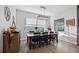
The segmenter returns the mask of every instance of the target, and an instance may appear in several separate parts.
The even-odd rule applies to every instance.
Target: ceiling
[[[46,11],[50,12],[51,14],[51,12],[54,13],[59,13],[68,9],[69,8],[71,8],[75,6],[73,5],[43,5],[46,7]],[[40,5],[26,5],[26,7],[28,7],[36,9],[41,10]]]
[[[46,8],[46,14],[49,14],[47,15],[51,14],[55,14],[63,12],[68,9],[70,8],[74,8],[76,6],[74,5],[44,5]],[[40,14],[41,10],[40,6],[42,5],[15,5],[16,8],[23,10],[32,12]]]

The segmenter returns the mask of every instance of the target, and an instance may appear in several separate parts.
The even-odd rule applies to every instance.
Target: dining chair
[[[39,46],[40,48],[40,43],[39,36],[33,36],[32,39],[32,45],[34,49],[35,46]]]
[[[48,43],[48,40],[46,35],[44,35],[40,37],[41,39],[41,45],[43,46]]]

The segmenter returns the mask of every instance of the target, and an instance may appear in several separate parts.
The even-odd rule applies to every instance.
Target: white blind
[[[34,24],[35,26],[36,22],[36,19],[32,17],[26,17],[26,25],[30,24]]]
[[[46,20],[38,20],[38,21],[37,25],[40,26],[45,27],[46,23]]]
[[[26,25],[29,26],[36,26],[36,21],[37,21],[37,25],[38,27],[42,27],[46,28],[46,20],[38,20],[36,18],[32,17],[26,17]]]

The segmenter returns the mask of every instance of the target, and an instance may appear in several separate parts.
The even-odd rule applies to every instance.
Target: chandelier
[[[48,20],[49,18],[50,17],[45,15],[46,7],[44,6],[40,6],[41,12],[38,16],[37,14],[36,26],[35,28],[37,32],[38,26],[38,20]]]
[[[46,7],[44,6],[40,6],[41,10],[41,14],[37,16],[37,21],[38,19],[43,20],[50,18],[49,17],[45,15]]]
[[[37,29],[38,21],[39,20],[47,20],[49,17],[45,15],[46,7],[44,6],[40,6],[41,10],[41,12],[38,16],[37,14],[36,26],[35,29]]]

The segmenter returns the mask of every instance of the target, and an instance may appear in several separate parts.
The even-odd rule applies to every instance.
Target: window
[[[36,23],[36,19],[33,17],[26,17],[26,25],[35,25]]]
[[[46,20],[38,20],[37,26],[45,27],[46,23]]]
[[[26,21],[24,22],[26,22],[26,26],[36,26],[36,20],[37,22],[37,26],[40,27],[44,27],[45,29],[46,24],[46,20],[37,20],[36,18],[32,17],[26,17]]]
[[[55,28],[54,27],[55,31],[64,31],[64,18],[62,18],[60,19],[54,20],[54,26]]]

